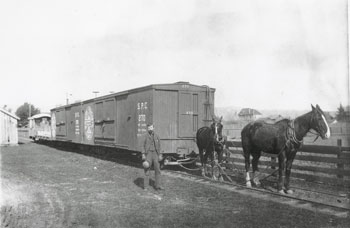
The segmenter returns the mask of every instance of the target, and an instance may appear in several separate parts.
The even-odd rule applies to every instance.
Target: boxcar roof
[[[191,84],[188,82],[179,81],[181,82],[162,84],[152,84],[147,86],[141,87],[136,88],[124,91],[114,93],[94,98],[93,98],[79,102],[74,103],[58,107],[52,109],[50,110],[55,110],[63,108],[87,103],[96,100],[107,99],[105,98],[120,96],[124,95],[138,92],[143,91],[155,89],[164,90],[174,91],[183,90],[188,90],[189,88],[198,90],[199,91],[211,89],[210,90],[215,93],[215,89],[210,87],[206,85],[202,85],[202,86]],[[186,85],[185,87],[183,86]],[[189,86],[191,87],[186,87]]]
[[[51,115],[47,113],[39,113],[41,114],[37,114],[27,119],[30,119],[28,120],[33,119],[37,119],[45,117],[48,118],[46,117],[51,118]]]

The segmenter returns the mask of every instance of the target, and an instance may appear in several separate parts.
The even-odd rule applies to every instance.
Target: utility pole
[[[72,96],[72,94],[70,94],[66,93],[66,105],[70,104],[69,103],[69,96]]]
[[[350,99],[349,101],[350,93],[350,33],[349,35],[350,29],[350,17],[349,19],[350,9],[349,3],[350,2],[346,1],[347,7],[347,14],[346,12],[347,20],[347,54],[348,58],[347,75],[348,76],[347,79],[348,79],[347,84],[347,88],[348,98],[347,102],[349,106],[350,104]]]
[[[95,98],[96,98],[98,93],[100,92],[98,91],[93,91],[94,95],[95,93]]]
[[[32,104],[28,103],[29,107],[29,114],[28,118],[32,117],[31,116],[31,105]]]

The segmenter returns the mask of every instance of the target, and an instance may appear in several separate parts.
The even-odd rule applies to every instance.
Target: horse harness
[[[295,126],[294,121],[296,120],[292,119],[294,120],[289,121],[288,126],[286,133],[285,139],[286,137],[286,142],[284,147],[281,151],[286,147],[291,150],[296,150],[300,149],[303,143],[303,138],[302,140],[298,140],[296,136],[295,130]]]
[[[294,119],[288,122],[288,127],[286,131],[285,137],[286,141],[284,145],[281,149],[277,155],[277,157],[286,149],[290,150],[291,151],[296,151],[301,148],[302,144],[303,144],[303,140],[298,140],[296,136],[295,130]]]

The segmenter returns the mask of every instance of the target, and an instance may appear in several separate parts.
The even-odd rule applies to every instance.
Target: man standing
[[[145,135],[143,143],[142,156],[143,163],[145,175],[144,182],[144,189],[147,190],[149,185],[149,181],[150,169],[152,165],[153,165],[155,172],[155,188],[158,192],[158,190],[163,190],[163,189],[160,185],[160,174],[161,176],[159,160],[160,162],[162,158],[162,156],[160,152],[161,149],[159,136],[154,132],[154,128],[153,124],[148,124],[147,127],[147,132]]]

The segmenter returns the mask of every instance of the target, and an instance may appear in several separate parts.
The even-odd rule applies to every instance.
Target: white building
[[[1,108],[0,109],[0,146],[9,145],[17,145],[18,143],[18,132],[17,125],[19,118],[15,115]]]

